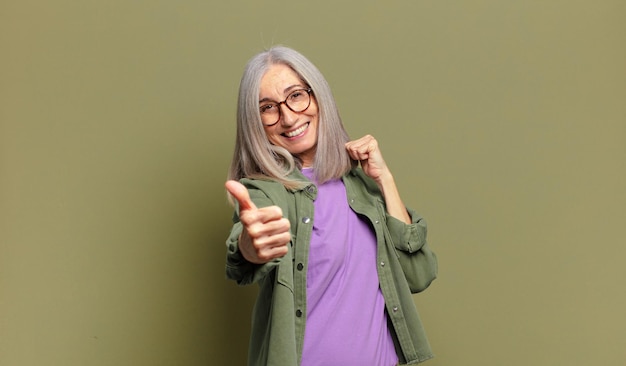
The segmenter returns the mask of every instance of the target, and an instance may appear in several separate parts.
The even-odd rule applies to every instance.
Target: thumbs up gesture
[[[288,251],[288,244],[291,240],[290,227],[290,222],[282,216],[282,210],[277,206],[271,206],[258,209],[250,198],[248,191],[245,186],[235,180],[231,180],[226,182],[225,186],[227,190],[239,203],[239,217],[244,229],[239,239],[239,249],[245,259],[252,263],[259,264],[264,264],[276,258],[283,257]]]

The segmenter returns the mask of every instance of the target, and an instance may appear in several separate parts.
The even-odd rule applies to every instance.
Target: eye
[[[260,106],[260,113],[262,114],[267,113],[271,113],[275,110],[276,106],[275,104],[265,104]]]
[[[304,93],[304,91],[300,90],[296,90],[298,91],[294,91],[291,95],[290,93],[289,98],[291,100],[298,100],[302,98]]]

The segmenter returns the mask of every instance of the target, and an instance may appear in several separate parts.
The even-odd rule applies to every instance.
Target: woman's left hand
[[[352,159],[360,161],[362,168],[366,175],[367,175],[379,183],[385,176],[390,174],[389,170],[383,158],[376,139],[372,135],[367,135],[359,139],[351,141],[345,144],[347,150]]]

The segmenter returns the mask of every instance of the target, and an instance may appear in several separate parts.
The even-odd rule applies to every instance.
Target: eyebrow
[[[283,90],[283,93],[286,94],[292,90],[298,88],[304,88],[304,85],[298,84],[294,84],[290,86],[289,86]],[[269,101],[275,101],[269,98],[263,98],[259,100],[259,103]]]

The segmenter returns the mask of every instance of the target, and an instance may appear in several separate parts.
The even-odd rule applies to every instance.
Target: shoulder
[[[247,188],[251,198],[255,204],[259,201],[260,207],[271,205],[277,205],[281,206],[284,202],[287,191],[283,184],[273,180],[267,179],[243,178],[239,181]]]
[[[248,190],[250,197],[257,207],[276,206],[280,207],[283,211],[283,214],[286,218],[290,212],[295,212],[295,196],[299,190],[296,190],[285,187],[282,182],[268,179],[248,178],[242,178],[240,181]]]
[[[255,189],[260,190],[267,193],[284,190],[285,189],[282,183],[273,180],[267,179],[268,180],[263,179],[249,178],[242,178],[239,182],[249,189]]]

